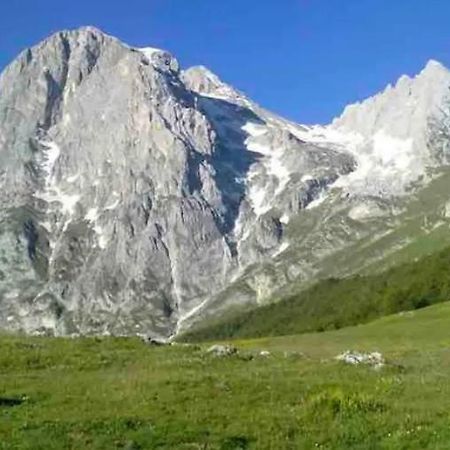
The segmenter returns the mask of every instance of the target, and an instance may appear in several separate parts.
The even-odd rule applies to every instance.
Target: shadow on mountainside
[[[225,209],[222,215],[218,219],[218,226],[224,235],[228,234],[233,230],[239,214],[240,205],[244,198],[246,189],[245,180],[252,165],[261,158],[257,153],[249,151],[246,145],[248,134],[242,129],[248,122],[262,125],[266,123],[250,109],[232,103],[222,99],[207,97],[196,94],[199,108],[206,115],[216,134],[215,149],[212,155],[206,155],[195,152],[193,156],[193,167],[196,168],[190,180],[191,189],[201,185],[198,175],[198,167],[203,161],[207,161],[214,169],[215,173],[214,178],[217,186],[222,196],[222,201]]]

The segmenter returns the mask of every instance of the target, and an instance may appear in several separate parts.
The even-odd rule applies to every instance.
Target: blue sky
[[[324,123],[339,113],[346,104],[372,95],[404,73],[415,74],[432,58],[450,66],[450,0],[119,0],[76,0],[67,2],[59,0],[3,0],[0,16],[0,68],[4,67],[22,49],[36,43],[54,31],[85,25],[94,25],[132,45],[162,47],[174,53],[184,67],[199,64],[207,66],[228,82],[243,91],[266,108],[303,123]]]

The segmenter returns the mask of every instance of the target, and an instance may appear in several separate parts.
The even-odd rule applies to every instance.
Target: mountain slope
[[[448,269],[450,265],[450,247],[420,260],[394,267],[383,273],[363,276],[359,275],[341,279],[329,279],[321,281],[312,287],[281,301],[255,309],[230,313],[228,318],[201,326],[181,336],[180,339],[192,342],[236,338],[253,338],[269,336],[291,335],[335,329],[367,322],[376,318],[398,312],[419,309],[435,303],[446,302],[450,297],[450,277]]]
[[[321,276],[349,274],[362,268],[351,266],[352,258],[372,241],[381,241],[390,234],[400,234],[389,244],[399,250],[421,237],[415,228],[408,236],[402,230],[408,220],[432,230],[448,228],[448,196],[434,196],[429,212],[415,207],[411,217],[410,204],[445,178],[449,152],[449,71],[433,62],[415,79],[405,79],[379,96],[349,110],[327,128],[296,125],[266,111],[203,67],[181,70],[175,58],[165,51],[151,48],[135,49],[91,27],[58,33],[19,56],[0,76],[0,151],[3,164],[0,170],[0,323],[2,329],[61,334],[117,334],[154,333],[167,337],[234,306],[263,303],[290,289],[300,289]],[[386,256],[381,244],[377,254],[365,259],[366,265]],[[346,260],[337,269],[327,269],[339,258]]]
[[[298,292],[319,279],[330,277],[341,277],[360,272],[378,271],[395,264],[406,262],[439,250],[450,244],[448,207],[450,178],[448,161],[450,146],[450,72],[439,63],[430,62],[416,78],[402,77],[395,87],[390,86],[382,93],[362,103],[348,107],[342,116],[326,127],[290,128],[306,142],[313,142],[318,146],[345,152],[354,156],[355,170],[341,176],[333,183],[322,190],[314,202],[290,215],[283,217],[285,223],[283,241],[278,254],[270,261],[264,261],[246,272],[224,292],[212,300],[210,309],[197,316],[197,323],[206,322],[227,313],[230,305],[235,309],[256,299],[258,305],[277,298],[285,298]],[[402,146],[406,139],[409,145]]]

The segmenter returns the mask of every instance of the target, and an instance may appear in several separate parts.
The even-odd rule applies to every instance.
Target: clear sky
[[[69,0],[2,0],[0,11],[0,68],[4,67],[22,49],[36,43],[54,31],[86,25],[94,25],[132,45],[160,47],[171,51],[185,67],[202,64],[267,108],[303,123],[324,123],[339,113],[346,104],[372,95],[404,73],[412,75],[420,71],[428,59],[436,59],[450,67],[450,0]]]

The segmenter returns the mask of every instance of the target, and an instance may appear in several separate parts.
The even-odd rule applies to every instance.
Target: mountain
[[[182,71],[176,59],[165,51],[152,48],[133,48],[91,27],[57,33],[35,47],[26,50],[0,75],[0,329],[60,335],[95,334],[157,334],[165,338],[230,309],[262,304],[303,288],[320,278],[377,269],[432,251],[450,241],[450,169],[450,72],[437,62],[430,62],[416,78],[402,77],[395,86],[360,104],[350,106],[329,126],[307,126],[295,124],[268,112],[201,66]]]

